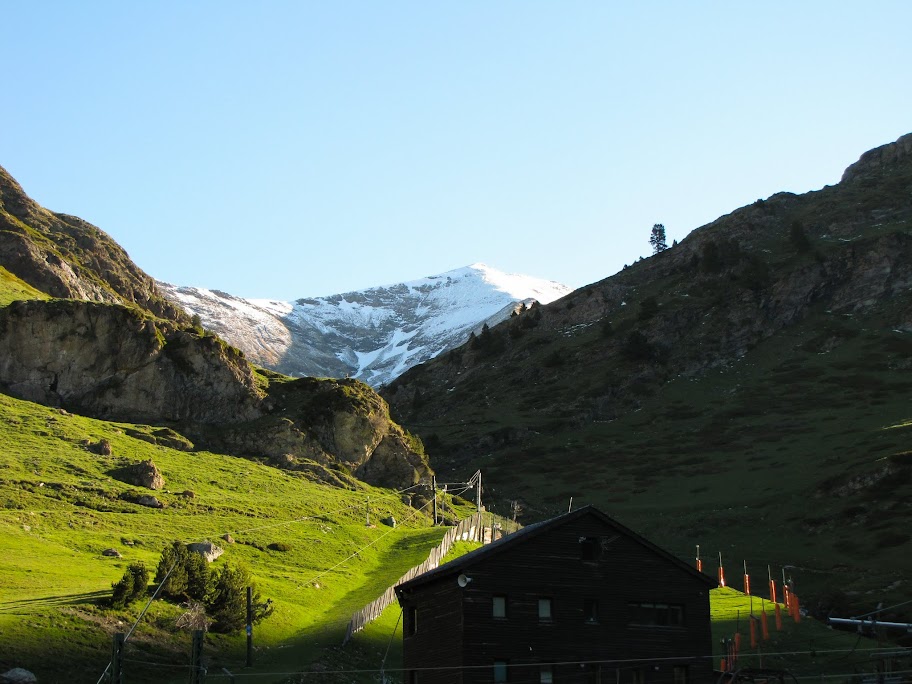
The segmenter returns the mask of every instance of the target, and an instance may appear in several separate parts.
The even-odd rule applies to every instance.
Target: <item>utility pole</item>
[[[477,497],[476,495],[477,503],[477,512],[481,514],[482,506],[482,474],[480,469],[476,472],[477,478],[476,484],[477,486]]]
[[[432,477],[433,510],[434,514],[434,525],[437,526],[438,522],[437,493],[436,478],[435,474]]]
[[[247,619],[246,630],[247,638],[246,661],[246,667],[253,667],[253,653],[252,630],[253,607],[252,606],[252,586],[247,586]]]
[[[125,633],[115,633],[113,637],[113,643],[111,665],[111,671],[112,675],[110,680],[112,684],[122,684],[123,680],[122,675],[122,668],[123,652],[125,640]]]

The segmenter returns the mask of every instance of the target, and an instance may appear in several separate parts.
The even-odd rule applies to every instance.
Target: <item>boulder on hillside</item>
[[[114,548],[109,548],[102,551],[102,555],[109,557],[121,558],[122,554]]]
[[[115,479],[135,486],[139,486],[154,490],[159,490],[163,488],[165,483],[164,479],[161,473],[151,460],[147,460],[132,465],[119,468],[109,471],[108,474]]]
[[[96,454],[106,456],[112,455],[113,451],[110,441],[106,439],[102,439],[95,443],[90,443],[88,447],[90,451]]]
[[[212,562],[224,553],[224,550],[213,543],[209,541],[187,544],[187,549],[191,552],[200,554],[205,558],[207,562]]]
[[[145,495],[138,497],[135,501],[136,504],[152,508],[164,508],[164,504],[155,497],[150,495]]]
[[[14,668],[0,675],[0,684],[36,684],[38,681],[37,677],[31,672],[22,668]]]

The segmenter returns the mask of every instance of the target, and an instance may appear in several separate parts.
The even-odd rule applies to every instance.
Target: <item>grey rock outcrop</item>
[[[159,509],[164,508],[164,504],[155,497],[150,495],[145,495],[138,497],[134,502],[139,505],[151,508],[155,508]]]
[[[859,177],[873,173],[880,173],[908,157],[912,155],[912,132],[901,137],[894,142],[879,147],[866,152],[861,156],[857,162],[849,166],[844,172],[840,182],[851,181]]]
[[[109,473],[113,478],[131,485],[143,487],[154,490],[159,490],[163,488],[165,484],[164,478],[159,470],[150,459],[135,464],[112,470]]]
[[[200,554],[208,563],[214,561],[224,553],[224,550],[210,541],[194,543],[187,544],[187,548],[190,552]]]
[[[86,414],[137,422],[186,421],[205,424],[249,420],[258,416],[261,398],[250,367],[234,350],[215,338],[194,336],[191,332],[160,325],[134,309],[88,302],[62,300],[50,302],[20,301],[0,310],[0,382],[15,396],[47,405],[66,406]]]
[[[22,668],[14,668],[0,675],[0,684],[37,684],[38,680],[36,676],[31,672]]]

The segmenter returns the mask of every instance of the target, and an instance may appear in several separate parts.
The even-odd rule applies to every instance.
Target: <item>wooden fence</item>
[[[485,543],[490,541],[490,531],[484,528],[482,521],[482,513],[476,513],[469,517],[459,522],[457,526],[449,529],[438,546],[432,549],[427,559],[419,565],[412,568],[393,585],[387,588],[383,595],[355,613],[350,620],[343,643],[347,643],[353,634],[363,629],[366,624],[379,617],[385,608],[392,604],[396,599],[394,587],[414,578],[439,566],[442,559],[449,551],[455,542],[460,540],[481,542]]]

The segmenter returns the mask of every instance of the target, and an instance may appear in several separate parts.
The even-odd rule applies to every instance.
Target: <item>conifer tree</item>
[[[655,224],[652,228],[649,242],[653,249],[653,253],[657,254],[667,249],[666,234],[665,228],[663,224]]]

